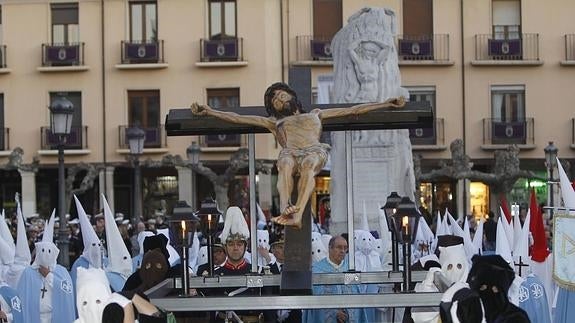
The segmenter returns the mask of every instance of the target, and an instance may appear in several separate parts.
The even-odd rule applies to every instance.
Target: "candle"
[[[211,230],[211,223],[212,215],[210,214],[209,213],[207,217],[208,219],[208,229]]]
[[[403,216],[402,220],[402,224],[404,231],[404,233],[406,236],[409,235],[408,217],[409,216]]]
[[[181,221],[182,233],[182,242],[184,245],[186,238],[186,224],[184,220]]]

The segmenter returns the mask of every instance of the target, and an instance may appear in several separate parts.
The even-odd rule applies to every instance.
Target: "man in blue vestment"
[[[9,286],[5,281],[4,274],[10,264],[13,262],[15,250],[3,239],[6,237],[0,237],[0,322],[16,323],[23,322],[22,319],[23,312],[22,311],[21,301],[16,290]],[[4,217],[0,215],[0,221],[4,221]],[[0,222],[0,225],[5,225],[5,223]],[[10,235],[7,239],[13,239]]]
[[[75,303],[74,290],[70,276],[67,270],[56,263],[59,250],[53,242],[54,213],[53,213],[45,229],[43,238],[41,242],[36,243],[36,257],[34,263],[26,268],[23,272],[19,281],[17,290],[20,294],[24,311],[24,322],[57,323],[66,323],[73,322],[75,318]]]
[[[328,251],[328,257],[314,264],[312,269],[313,273],[342,273],[349,270],[347,258],[346,258],[348,247],[347,241],[342,236],[336,236],[329,240]],[[309,323],[342,322],[367,322],[366,314],[364,309],[343,309],[338,309],[306,310],[303,314],[303,322]],[[358,285],[314,285],[313,290],[313,295],[331,295],[338,294],[342,295],[349,294],[358,294],[360,290]]]
[[[527,312],[531,322],[544,323],[550,323],[551,319],[546,292],[541,280],[534,275],[528,275],[519,288],[519,307]]]

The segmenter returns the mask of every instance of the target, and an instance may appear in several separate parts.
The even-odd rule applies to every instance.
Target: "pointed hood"
[[[442,224],[444,232],[445,235],[449,235],[454,234],[452,226],[454,224],[452,221],[451,225],[448,221],[449,216],[450,217],[452,218],[450,213],[446,207],[445,213],[443,219],[443,224]]]
[[[530,265],[529,250],[529,229],[531,218],[530,210],[528,212],[524,224],[518,234],[519,237],[516,241],[515,246],[513,252],[513,259],[516,264],[523,264]],[[530,270],[521,269],[521,277],[526,278],[530,271]],[[519,273],[518,269],[516,273]]]
[[[361,222],[358,228],[360,230],[370,231],[369,226],[368,217],[366,207],[366,203],[364,199],[362,202],[362,208],[363,212],[362,213]]]
[[[170,235],[169,228],[164,228],[166,229],[157,229],[156,231],[159,236],[160,234],[165,236],[167,240],[166,248],[168,252],[169,256],[168,262],[169,262],[170,267],[172,267],[180,263],[181,259],[179,254],[175,249],[170,243]]]
[[[484,220],[485,219],[481,218],[478,224],[477,223],[475,234],[472,240],[475,254],[479,253],[483,255],[483,236]]]
[[[220,236],[222,243],[226,243],[226,241],[231,240],[240,240],[247,241],[250,236],[249,228],[242,212],[240,208],[236,206],[232,206],[227,209],[223,230]]]
[[[512,227],[513,233],[513,249],[514,251],[519,243],[519,239],[521,239],[522,226],[520,220],[519,215],[517,215],[512,217],[512,221],[513,225]]]
[[[51,215],[44,229],[43,239],[35,244],[35,249],[36,253],[34,262],[32,265],[33,268],[37,268],[40,266],[46,267],[53,271],[57,263],[57,258],[59,253],[59,249],[56,246],[53,241],[53,235],[55,219],[55,209]]]
[[[500,200],[501,204],[500,205],[502,213],[505,217],[507,219],[507,223],[511,223],[511,221],[512,217],[508,207],[508,203],[504,194],[501,194],[500,196]]]
[[[14,262],[16,264],[26,266],[30,265],[31,261],[31,254],[26,234],[26,229],[19,201],[17,201],[17,235],[16,248]]]
[[[507,238],[503,224],[506,220],[504,217],[500,217],[499,221],[497,221],[496,247],[496,254],[501,256],[507,262],[512,265],[513,261],[513,258],[511,254],[511,249],[509,245],[509,242]]]
[[[437,239],[439,236],[443,235],[447,235],[447,233],[443,225],[443,222],[442,217],[439,211],[437,211],[436,222],[435,238]]]
[[[506,216],[504,216],[505,212],[501,207],[501,215],[499,218],[498,222],[501,222],[504,231],[508,241],[508,245],[511,251],[512,249],[513,251],[514,236],[514,232],[512,227]]]
[[[266,226],[267,222],[266,216],[258,203],[256,203],[257,217],[257,229],[262,229]]]
[[[564,204],[566,208],[575,209],[575,191],[572,186],[558,158],[557,161],[557,165],[559,173],[561,192],[563,199]],[[568,213],[572,213],[571,211]]]
[[[543,220],[542,213],[537,203],[537,202],[534,190],[532,189],[531,193],[530,202],[530,207],[529,211],[531,216],[530,228],[533,239],[533,245],[531,249],[531,259],[536,262],[543,263],[550,253],[547,243],[547,239],[545,234],[545,230]]]
[[[448,216],[450,223],[451,221],[451,227],[453,234],[462,238],[464,242],[464,249],[468,258],[466,259],[470,260],[471,258],[475,253],[474,247],[469,234],[466,235],[464,231],[459,225],[453,217],[447,212],[446,211],[447,218]]]
[[[16,247],[15,243],[9,228],[5,220],[4,209],[0,216],[0,239],[6,243],[7,249],[3,250],[1,257],[6,260],[10,264],[14,262],[14,259]]]
[[[380,230],[379,234],[382,241],[381,240],[382,247],[381,245],[382,251],[385,254],[388,249],[389,251],[392,245],[391,234],[389,230],[386,214],[381,205],[378,205],[378,209],[379,215],[378,219]]]
[[[436,244],[436,240],[434,235],[432,231],[427,223],[423,217],[419,221],[416,234],[414,245],[415,249],[414,255],[419,253],[421,257],[431,254],[435,250]],[[419,259],[412,259],[413,263],[415,261]],[[427,250],[423,250],[423,248],[427,248]]]
[[[104,210],[105,226],[106,230],[105,230],[107,245],[107,252],[109,263],[106,271],[118,273],[126,279],[132,274],[132,265],[131,256],[121,235],[114,217],[114,215],[103,193],[101,196],[102,203]]]
[[[82,256],[86,258],[92,267],[98,268],[102,268],[102,257],[101,242],[94,230],[88,218],[86,213],[77,197],[74,195],[75,204],[77,209],[79,222],[80,222],[80,229],[82,236],[84,247],[82,252]]]
[[[199,252],[200,246],[199,237],[198,239],[198,234],[194,234],[193,237],[191,246],[189,248],[189,254],[188,265],[192,270],[195,274],[197,272]]]

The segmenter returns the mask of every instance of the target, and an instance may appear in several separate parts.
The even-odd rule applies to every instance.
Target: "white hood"
[[[83,323],[102,322],[102,313],[112,294],[110,289],[109,282],[103,269],[95,268],[87,268],[79,267],[77,271],[76,290],[76,305],[79,318],[76,322]]]
[[[32,265],[33,268],[38,268],[39,266],[46,267],[53,271],[57,263],[57,258],[59,253],[59,249],[56,246],[53,241],[53,235],[55,219],[55,211],[54,209],[44,229],[42,241],[35,244],[35,250],[36,254],[34,262]]]
[[[103,193],[101,196],[104,209],[105,225],[106,230],[105,230],[107,242],[107,252],[109,263],[106,271],[118,273],[126,279],[132,274],[132,264],[130,252],[128,250],[120,233],[115,220],[114,215]]]
[[[82,235],[84,247],[82,254],[88,261],[92,267],[98,268],[102,268],[102,249],[101,242],[94,230],[88,218],[86,213],[77,197],[74,195],[75,202],[78,213],[78,217],[80,224],[80,228]]]

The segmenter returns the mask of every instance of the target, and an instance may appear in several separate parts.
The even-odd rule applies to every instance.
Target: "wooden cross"
[[[43,286],[41,290],[40,290],[42,293],[41,298],[43,299],[45,295],[45,291],[46,292],[48,291],[44,285]]]
[[[529,265],[525,263],[522,262],[522,258],[520,255],[519,259],[519,263],[514,263],[514,266],[518,266],[519,268],[519,273],[518,273],[520,277],[522,274],[522,267],[529,267]]]
[[[328,119],[323,122],[322,131],[328,131],[422,128],[433,128],[433,115],[431,107],[428,102],[409,102],[402,108],[385,108],[365,114]],[[311,220],[311,209],[309,201],[302,221],[303,229],[296,229],[287,225],[285,235],[285,260],[282,272],[281,290],[282,295],[311,294]],[[186,136],[193,135],[267,133],[267,129],[260,127],[231,123],[214,117],[193,115],[190,108],[170,109],[165,121],[165,128],[168,136]],[[335,104],[311,105],[311,72],[309,67],[295,67],[290,69],[289,74],[290,86],[296,93],[305,110],[349,107],[356,104]],[[251,106],[232,109],[218,109],[222,111],[234,112],[241,115],[254,115],[268,117],[264,106]]]

